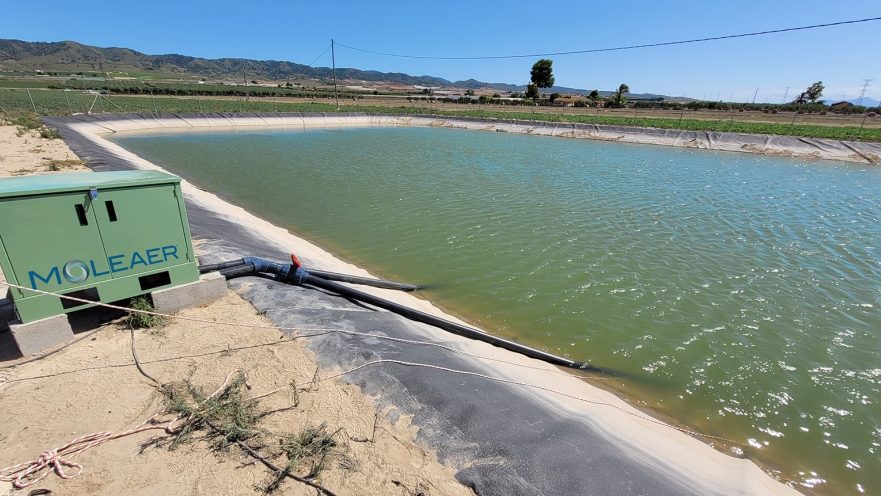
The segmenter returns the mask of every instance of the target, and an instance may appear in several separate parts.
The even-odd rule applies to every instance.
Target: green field
[[[337,108],[331,98],[323,98],[321,102],[291,102],[254,98],[247,100],[243,98],[192,97],[184,98],[165,96],[94,95],[78,91],[32,89],[29,94],[21,89],[0,89],[0,112],[8,114],[16,112],[35,112],[41,115],[64,115],[74,113],[141,112],[151,113],[254,112],[359,112],[382,114],[427,114],[454,117],[469,117],[493,119],[616,125],[706,131],[783,135],[848,140],[881,142],[881,128],[860,128],[852,126],[827,126],[811,124],[794,124],[744,122],[740,121],[637,117],[580,114],[580,115],[471,109],[464,105],[462,110],[445,110],[433,108],[427,103],[425,107],[403,106],[378,106],[351,104],[351,100]]]

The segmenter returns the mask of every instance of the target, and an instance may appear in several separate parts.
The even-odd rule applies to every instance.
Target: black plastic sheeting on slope
[[[412,424],[419,428],[418,440],[436,451],[440,459],[455,466],[457,479],[481,496],[556,495],[672,495],[707,494],[706,489],[698,491],[659,468],[649,465],[610,441],[585,418],[560,414],[527,389],[478,378],[421,368],[386,365],[362,369],[344,378],[376,398],[380,408],[393,407],[389,416],[393,420],[399,415],[412,416]],[[331,294],[260,278],[246,278],[230,281],[230,285],[279,327],[315,328],[322,327],[374,333],[412,340],[443,342],[448,339],[442,332],[386,312],[374,311]],[[367,361],[384,358],[439,365],[448,368],[493,374],[479,364],[436,348],[334,333],[308,339],[322,367],[347,369]],[[203,264],[250,255],[285,261],[289,255],[283,247],[267,245],[244,226],[234,225],[220,215],[188,202],[188,214],[193,236],[204,241],[200,246]],[[94,170],[130,170],[133,166],[64,124],[68,122],[152,118],[148,115],[47,118],[48,125],[59,127],[68,146]],[[726,488],[718,488],[719,494],[726,494]]]

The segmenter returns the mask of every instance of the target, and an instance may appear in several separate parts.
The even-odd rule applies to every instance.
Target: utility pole
[[[335,56],[334,41],[335,40],[331,39],[332,63],[332,69],[334,88],[335,98],[337,109],[339,111],[339,104],[337,84],[335,69]]]
[[[758,86],[755,91],[754,96],[752,102],[752,104],[756,104],[755,103],[757,97],[757,94],[759,90]]]
[[[249,93],[248,82],[245,69],[244,71],[243,69],[243,80],[245,85],[246,91],[246,101],[249,101]]]
[[[786,98],[787,100],[788,93],[791,87],[786,87],[786,89],[782,100],[781,103],[784,104],[786,103]]]
[[[857,104],[858,106],[861,105],[870,82],[874,79],[864,79],[864,84],[859,97]],[[868,116],[868,112],[864,112],[864,117],[861,122],[861,124],[857,134],[858,138],[860,136],[865,123]]]
[[[858,106],[862,105],[863,100],[868,87],[873,80],[874,79],[864,79],[864,84],[860,93],[857,103]]]

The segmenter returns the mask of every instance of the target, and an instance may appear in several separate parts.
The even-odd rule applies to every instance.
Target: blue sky
[[[328,46],[331,37],[344,44],[376,51],[437,56],[468,56],[551,52],[680,40],[881,16],[879,0],[815,1],[777,1],[773,0],[632,2],[475,2],[453,1],[425,2],[286,2],[169,1],[92,3],[46,0],[39,2],[6,2],[0,22],[0,38],[46,41],[72,40],[91,45],[128,47],[149,54],[175,53],[212,58],[227,57],[286,60],[308,64]],[[632,91],[725,100],[750,101],[758,87],[758,101],[780,102],[789,86],[789,99],[818,79],[826,83],[826,98],[858,97],[864,78],[874,79],[866,95],[881,100],[881,20],[868,23],[744,39],[606,53],[552,57],[558,85],[608,91],[625,81]],[[473,78],[484,81],[525,84],[533,59],[465,61],[414,60],[365,54],[337,46],[337,66],[438,76],[453,80]],[[330,66],[330,51],[314,65]]]

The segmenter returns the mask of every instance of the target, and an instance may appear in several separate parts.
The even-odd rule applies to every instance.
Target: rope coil
[[[53,472],[61,479],[66,480],[79,476],[82,472],[83,468],[82,464],[73,461],[72,458],[89,449],[100,445],[108,441],[148,430],[161,429],[167,429],[171,424],[166,426],[156,425],[155,416],[148,419],[136,427],[117,434],[107,431],[97,432],[79,437],[58,448],[45,451],[29,462],[21,463],[0,469],[0,481],[11,482],[15,489],[23,489],[39,482]],[[76,468],[76,473],[66,473],[65,468]]]

